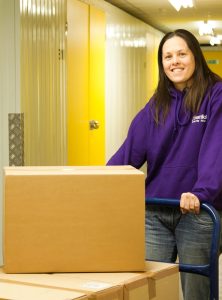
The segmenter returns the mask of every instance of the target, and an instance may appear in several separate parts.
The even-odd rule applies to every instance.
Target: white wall
[[[153,42],[153,40],[158,40],[162,37],[161,33],[135,18],[123,12],[119,12],[114,14],[114,10],[107,14],[106,61],[106,150],[107,161],[111,156],[119,147],[126,137],[129,125],[136,114],[145,104],[153,93],[155,88],[154,80],[150,79],[155,77],[153,70],[153,64],[157,62],[157,58],[152,54],[148,55],[149,49],[153,49],[157,46]],[[148,39],[151,35],[152,39]]]
[[[0,176],[0,266],[2,263],[2,215],[3,210],[2,205],[2,193],[3,167],[9,165],[8,154],[8,113],[14,113],[19,112],[20,95],[19,70],[19,0],[0,0],[0,39],[1,43],[0,52],[0,145],[1,149],[0,154],[0,165],[1,169]]]

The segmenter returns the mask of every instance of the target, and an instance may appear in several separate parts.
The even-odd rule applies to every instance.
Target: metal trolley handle
[[[201,203],[201,209],[205,210],[210,216],[213,222],[212,241],[211,243],[210,258],[209,264],[203,265],[199,265],[185,264],[179,263],[179,269],[181,272],[185,272],[198,274],[209,277],[210,283],[210,300],[219,300],[219,254],[220,236],[221,224],[219,215],[217,211],[210,204],[206,203]],[[146,204],[151,205],[168,206],[179,207],[180,203],[179,199],[151,198],[146,198]]]

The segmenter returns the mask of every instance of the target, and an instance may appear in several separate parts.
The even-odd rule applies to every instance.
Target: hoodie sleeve
[[[198,173],[197,180],[191,192],[197,196],[201,201],[206,201],[212,203],[214,202],[214,200],[222,190],[222,87],[216,92],[214,92],[210,101],[212,101],[210,111],[210,115],[208,119],[208,123],[203,137],[199,154],[198,165]]]
[[[110,159],[106,165],[131,165],[135,167],[135,168],[139,168],[143,165],[146,160],[146,152],[147,130],[147,119],[145,109],[144,109],[139,112],[130,125],[127,137],[124,142],[118,150]]]

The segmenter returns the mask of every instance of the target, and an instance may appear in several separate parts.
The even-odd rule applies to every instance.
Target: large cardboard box
[[[4,211],[3,215],[4,223],[4,243],[3,248],[4,270],[9,273],[33,273],[64,272],[103,272],[126,271],[142,271],[145,267],[145,241],[144,216],[145,212],[144,175],[141,171],[129,166],[106,166],[102,167],[5,167],[4,172]]]
[[[172,264],[148,261],[146,264],[146,272],[131,272],[127,273],[123,272],[107,273],[65,273],[43,274],[7,274],[2,270],[0,270],[0,282],[17,283],[26,285],[41,286],[52,288],[56,288],[77,291],[88,295],[89,299],[118,300],[179,300],[179,274],[178,265]]]

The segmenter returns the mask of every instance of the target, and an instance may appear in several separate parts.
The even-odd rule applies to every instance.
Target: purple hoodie
[[[182,192],[190,192],[196,195],[200,201],[205,201],[210,203],[217,209],[222,210],[222,82],[218,82],[206,93],[198,113],[193,115],[185,112],[182,108],[184,93],[174,89],[171,90],[172,100],[172,104],[166,120],[163,124],[156,125],[153,117],[152,98],[140,112],[135,117],[130,126],[126,140],[115,154],[111,158],[106,165],[131,165],[138,169],[147,161],[148,166],[146,182],[146,197],[173,198],[180,199]]]

